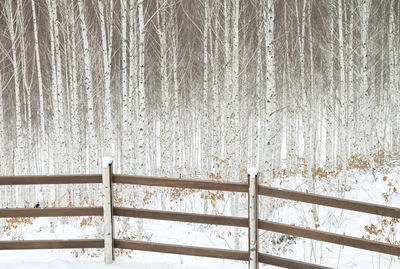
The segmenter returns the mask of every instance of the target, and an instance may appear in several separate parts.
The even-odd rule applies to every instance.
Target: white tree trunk
[[[111,82],[111,66],[109,62],[108,49],[109,42],[113,41],[109,39],[107,43],[106,29],[105,20],[105,10],[104,5],[102,0],[98,2],[100,21],[100,26],[101,32],[103,64],[104,80],[105,99],[104,108],[104,113],[105,113],[103,121],[104,136],[103,149],[103,154],[106,156],[113,156],[115,147],[114,142],[113,131],[114,129],[112,117],[112,107]]]
[[[232,135],[233,129],[228,131],[227,129],[228,127],[232,128],[234,127],[233,123],[229,121],[230,116],[232,113],[228,110],[232,109],[230,98],[235,93],[231,93],[231,54],[231,47],[230,43],[231,37],[230,23],[231,15],[230,1],[224,0],[224,50],[225,60],[224,64],[225,68],[224,73],[224,90],[222,95],[221,114],[221,142],[223,150],[223,155],[219,157],[222,159],[229,158],[228,152],[233,149],[228,147],[231,145]],[[227,176],[230,177],[229,173]],[[222,134],[227,134],[226,136]]]
[[[361,92],[362,96],[360,102],[361,100],[361,122],[360,126],[362,130],[360,137],[360,146],[361,154],[367,154],[368,150],[370,146],[370,119],[371,115],[369,102],[368,73],[368,46],[367,48],[369,9],[369,4],[370,0],[361,0],[361,8],[360,12],[361,20],[361,68],[362,66],[361,75]]]
[[[263,69],[262,52],[262,45],[264,34],[262,24],[263,26],[263,14],[260,10],[258,16],[258,20],[257,43],[258,43],[257,50],[257,65],[256,84],[256,88],[253,99],[254,101],[252,108],[253,115],[252,120],[252,133],[253,131],[252,138],[252,160],[251,165],[259,167],[260,154],[260,120],[262,103],[261,98],[263,76],[262,73]],[[260,3],[258,7],[263,7]],[[259,9],[262,10],[262,8]]]
[[[77,75],[77,66],[76,51],[75,12],[73,8],[69,7],[68,12],[69,21],[71,32],[71,96],[71,107],[71,131],[72,135],[71,139],[73,160],[72,161],[72,173],[82,173],[82,151],[81,147],[80,124],[80,120],[79,97]]]
[[[96,146],[97,141],[94,117],[94,111],[93,88],[91,68],[91,61],[88,40],[87,28],[86,24],[83,4],[83,0],[78,0],[79,14],[81,28],[84,59],[85,83],[87,99],[87,136],[86,138],[88,146],[89,162],[86,169],[86,173],[93,173],[98,170],[97,163],[98,162]]]
[[[394,1],[391,1],[389,12],[389,28],[388,39],[389,61],[389,92],[391,96],[393,96],[391,105],[392,109],[391,113],[392,137],[391,145],[393,146],[398,145],[399,139],[399,131],[400,127],[398,125],[397,119],[397,115],[399,111],[399,95],[397,91],[396,82],[396,64],[395,35],[396,37],[395,29],[396,29],[394,16],[395,14],[394,5],[395,7]]]
[[[4,130],[4,116],[3,107],[4,109],[3,102],[3,81],[1,71],[0,74],[0,141],[4,141],[0,145],[0,175],[6,175],[6,166],[7,162],[5,156],[5,150],[4,143],[5,139]],[[0,207],[5,208],[9,206],[8,204],[9,198],[7,194],[9,194],[9,192],[7,192],[7,188],[14,187],[12,186],[1,186],[0,189],[0,194],[2,198],[0,202]],[[5,231],[4,226],[6,222],[6,218],[5,220],[4,218],[0,220],[0,237],[2,237]]]
[[[25,147],[23,129],[23,124],[21,116],[22,115],[21,106],[19,74],[16,44],[16,35],[14,25],[14,14],[12,8],[12,1],[8,0],[6,10],[7,8],[7,19],[8,29],[10,34],[11,44],[12,57],[13,71],[14,80],[15,98],[15,115],[16,119],[15,123],[16,129],[16,143],[15,160],[14,175],[24,175],[26,172],[26,167],[24,163],[24,152]]]
[[[56,93],[57,97],[56,106],[52,106],[57,110],[58,120],[55,124],[54,128],[55,128],[54,132],[57,138],[57,146],[58,150],[54,158],[59,160],[57,162],[59,166],[55,167],[56,173],[67,174],[65,162],[66,158],[65,149],[66,151],[65,142],[64,121],[65,116],[64,113],[64,90],[62,80],[61,60],[61,56],[59,36],[59,26],[57,14],[57,0],[52,0],[52,14],[54,34],[55,47],[56,61]]]
[[[139,30],[139,71],[138,88],[139,110],[137,127],[138,133],[138,157],[139,161],[138,166],[138,174],[147,174],[146,166],[145,143],[145,139],[146,135],[145,130],[146,117],[145,112],[145,76],[144,71],[145,49],[144,45],[145,39],[145,30],[144,19],[143,4],[143,0],[138,0],[138,8]]]
[[[219,20],[218,22],[219,14],[219,3],[214,2],[214,31],[216,31],[214,41],[210,40],[210,44],[214,44],[214,49],[211,55],[212,82],[213,104],[213,167],[213,172],[215,175],[220,171],[217,171],[218,166],[216,157],[220,158],[222,157],[221,136],[221,130],[220,126],[221,120],[221,104],[220,99],[219,78],[218,79],[220,69],[219,66],[219,42],[218,38]],[[210,39],[214,36],[210,33]]]
[[[345,171],[347,170],[346,167],[347,164],[346,159],[346,144],[347,146],[346,135],[347,122],[346,115],[346,108],[345,104],[346,100],[346,94],[347,85],[346,87],[345,62],[345,58],[344,51],[345,51],[343,34],[344,30],[343,23],[343,14],[342,1],[340,0],[338,2],[338,12],[339,50],[340,79],[339,95],[337,107],[337,114],[339,117],[339,122],[337,130],[338,132],[338,141],[339,141],[337,150],[338,154],[341,158],[341,162]],[[342,184],[341,176],[339,178],[339,183]],[[344,176],[344,182],[346,182],[346,178]]]
[[[46,140],[47,134],[45,128],[45,120],[44,101],[43,86],[41,69],[40,58],[39,46],[38,33],[38,26],[36,17],[35,0],[31,0],[32,10],[32,19],[34,34],[35,49],[36,63],[38,83],[39,99],[40,128],[41,132],[40,147],[41,152],[40,156],[41,168],[41,173],[44,174],[48,172],[47,148],[46,144]]]
[[[137,28],[136,5],[134,0],[130,0],[129,11],[129,81],[128,94],[131,101],[129,107],[129,112],[131,119],[128,123],[129,132],[128,133],[129,142],[127,143],[130,145],[128,148],[132,153],[129,164],[133,168],[130,170],[134,173],[137,173],[137,147],[135,147],[136,143],[137,134],[134,123],[135,123],[137,116],[138,99],[137,88],[138,69],[137,50]]]
[[[206,179],[209,168],[208,164],[210,156],[209,155],[209,149],[210,145],[209,140],[209,113],[208,115],[209,107],[209,78],[208,74],[209,70],[208,48],[208,44],[209,12],[210,14],[209,5],[209,0],[204,0],[204,14],[203,39],[203,96],[202,119],[202,130],[201,134],[202,140],[201,145],[202,151],[201,149],[202,155],[201,165],[202,175]]]
[[[182,139],[180,121],[180,93],[178,79],[179,81],[178,72],[178,34],[177,27],[178,29],[177,20],[177,15],[174,11],[174,22],[172,28],[172,57],[173,79],[174,106],[174,113],[173,111],[174,121],[174,166],[178,175],[182,174],[182,148],[181,150],[182,143]]]
[[[0,73],[0,141],[5,141],[4,124],[4,118],[3,93],[3,81],[1,71]],[[5,170],[6,165],[5,164],[7,163],[4,157],[5,157],[5,150],[4,143],[1,143],[0,146],[0,174],[2,175],[6,175]],[[5,186],[2,186],[2,190],[5,190]],[[2,202],[6,202],[5,198]]]
[[[350,146],[349,147],[350,155],[355,154],[356,150],[356,133],[357,131],[355,127],[356,126],[357,102],[357,91],[354,87],[353,81],[354,73],[354,54],[353,49],[354,15],[354,5],[353,0],[351,0],[350,3],[349,35],[348,64],[349,68],[348,77],[348,91],[351,96],[349,113],[349,142]]]
[[[334,46],[334,39],[335,41],[334,32],[334,22],[333,11],[330,15],[330,46],[329,67],[330,83],[329,90],[325,95],[325,110],[326,126],[327,124],[326,131],[326,137],[325,150],[326,152],[325,165],[328,169],[333,167],[333,155],[334,133],[334,119],[333,115],[334,107],[334,97],[333,99],[334,91]],[[331,0],[331,4],[333,5],[333,0]]]
[[[267,140],[265,151],[265,176],[270,178],[273,174],[273,153],[275,148],[276,140],[273,138],[275,130],[273,112],[275,108],[274,104],[276,100],[275,95],[275,73],[274,50],[274,14],[275,0],[265,0],[265,5],[263,14],[264,22],[265,39],[266,53],[266,90],[265,94],[266,98],[265,107],[266,111],[264,119],[265,129],[265,137]]]
[[[130,152],[131,145],[129,145],[129,116],[129,111],[128,107],[129,103],[128,91],[127,70],[127,14],[127,1],[121,0],[121,38],[121,62],[122,60],[121,72],[122,101],[122,149],[121,147],[122,153],[122,172],[130,174],[131,173],[129,165],[131,159],[133,155],[133,152]]]

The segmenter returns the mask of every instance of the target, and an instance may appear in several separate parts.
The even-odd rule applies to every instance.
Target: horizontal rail
[[[130,217],[163,220],[172,221],[188,222],[195,223],[210,224],[230,226],[241,227],[248,227],[248,218],[237,217],[219,216],[214,215],[198,214],[189,213],[173,212],[154,210],[114,207],[113,212],[115,217],[116,216]]]
[[[98,183],[102,183],[102,179],[101,175],[92,175],[51,175],[45,176],[47,175],[31,176],[0,176],[0,185],[22,185],[45,184],[77,184]]]
[[[63,207],[61,208],[26,208],[4,209],[0,209],[0,218],[23,217],[52,217],[73,216],[103,216],[103,207],[87,207],[75,208]]]
[[[358,238],[356,237],[346,236],[328,232],[315,230],[284,224],[262,220],[259,220],[258,226],[260,230],[261,229],[285,234],[289,234],[295,236],[322,241],[356,248],[378,252],[398,256],[400,256],[400,247],[398,246],[375,241]]]
[[[248,192],[248,183],[232,183],[218,182],[202,180],[195,180],[172,178],[166,178],[143,176],[139,176],[121,175],[113,174],[113,183],[133,184],[151,186],[166,187],[189,188],[193,189],[212,190],[224,191],[241,192]]]
[[[211,248],[188,246],[184,246],[169,244],[164,244],[158,243],[137,241],[116,239],[114,241],[114,247],[117,248],[129,249],[155,252],[175,254],[195,256],[214,258],[218,258],[236,260],[247,261],[249,256],[248,252],[244,251],[230,250]]]
[[[275,256],[267,254],[261,253],[258,254],[259,258],[259,262],[266,264],[274,265],[276,266],[294,269],[332,269],[332,268],[319,265],[312,264],[303,262]]]
[[[7,250],[28,249],[55,249],[78,248],[104,248],[104,239],[73,239],[71,240],[25,240],[3,241],[0,240],[0,250]]]
[[[355,211],[360,212],[373,214],[385,216],[396,218],[400,218],[400,208],[391,207],[369,203],[357,201],[326,196],[315,194],[300,192],[298,191],[286,190],[264,186],[259,185],[258,193],[261,195],[272,197],[292,200],[337,208]]]
[[[196,256],[214,258],[229,259],[233,260],[248,261],[248,251],[241,251],[212,248],[185,246],[147,242],[127,240],[115,239],[114,244],[115,248],[131,249],[143,251],[147,251],[165,253],[184,255]],[[259,253],[259,262],[272,265],[283,266],[289,268],[296,268],[329,269],[331,268],[297,261],[266,254]]]

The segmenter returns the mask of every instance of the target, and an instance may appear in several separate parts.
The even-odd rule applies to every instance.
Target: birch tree
[[[102,0],[98,2],[100,21],[101,36],[102,44],[102,49],[104,77],[105,101],[104,108],[105,106],[105,112],[103,125],[104,131],[104,137],[103,152],[104,156],[113,156],[115,147],[113,134],[114,132],[114,122],[112,119],[112,107],[111,82],[111,65],[109,56],[111,52],[108,51],[112,44],[112,39],[107,39],[105,20],[105,8]],[[112,0],[109,6],[113,5]]]
[[[1,71],[0,74],[0,141],[5,141],[4,124],[4,114],[3,95],[3,89],[4,91],[3,85],[3,81]],[[6,163],[5,158],[5,148],[2,143],[1,145],[0,143],[0,155],[2,159],[0,163],[0,173],[2,174],[6,174],[4,163]],[[5,192],[5,186],[2,186],[2,191],[4,190]],[[5,200],[1,202],[6,202]]]
[[[38,36],[38,26],[36,16],[35,0],[31,0],[32,14],[32,18],[34,37],[35,50],[36,62],[36,66],[38,83],[39,99],[39,104],[40,108],[39,111],[40,117],[41,141],[40,139],[41,147],[41,156],[40,160],[41,164],[41,173],[47,173],[48,169],[48,165],[47,156],[48,158],[46,143],[46,138],[47,134],[45,128],[45,120],[44,101],[43,84],[41,68],[40,57],[39,43]]]
[[[174,166],[178,175],[182,173],[182,140],[181,136],[182,136],[180,121],[180,101],[179,103],[180,93],[178,71],[178,48],[179,44],[178,42],[179,36],[179,32],[177,18],[177,12],[175,11],[172,17],[173,18],[172,33],[172,58],[173,80],[174,106],[173,119],[174,117]]]
[[[137,91],[138,66],[137,51],[137,18],[136,14],[137,14],[135,1],[130,0],[129,9],[129,82],[128,80],[129,90],[128,94],[131,100],[129,108],[129,113],[132,119],[129,122],[129,144],[131,145],[130,150],[134,153],[131,159],[130,165],[133,169],[131,170],[136,173],[137,169],[137,155],[136,153],[137,149],[135,146],[137,138],[137,133],[134,125],[137,117],[138,98]]]
[[[240,148],[239,125],[239,32],[240,0],[233,1],[232,9],[233,13],[232,24],[232,69],[232,91],[229,98],[230,102],[228,103],[230,110],[227,119],[228,125],[232,131],[230,138],[227,142],[227,149],[229,150],[227,156],[231,163],[231,168],[232,172],[231,177],[233,181],[238,181],[240,176],[239,169]],[[232,214],[238,216],[238,201],[239,197],[237,192],[234,195],[234,201],[231,206],[233,207]],[[239,249],[239,231],[236,226],[234,229],[234,241],[235,249]]]
[[[138,8],[139,30],[139,70],[138,87],[139,111],[137,119],[138,141],[138,160],[139,158],[138,167],[138,173],[142,174],[146,174],[147,172],[145,164],[146,160],[145,151],[145,136],[146,138],[145,127],[146,120],[145,113],[145,73],[144,75],[145,52],[144,47],[145,49],[145,28],[144,19],[143,4],[143,0],[138,0]]]
[[[266,69],[265,80],[266,78],[265,106],[266,112],[263,121],[265,125],[266,148],[265,153],[266,154],[264,158],[265,162],[265,176],[272,176],[273,171],[273,162],[272,157],[275,149],[274,144],[276,143],[276,139],[273,139],[274,133],[274,110],[275,84],[275,74],[274,51],[274,14],[275,0],[265,0],[264,13],[263,12],[264,24],[265,39],[266,53]]]
[[[14,173],[16,175],[24,175],[26,172],[26,167],[24,163],[25,149],[24,151],[25,140],[23,132],[23,125],[22,118],[20,90],[19,71],[16,46],[17,40],[14,26],[15,18],[12,6],[13,1],[7,0],[6,5],[7,24],[10,36],[12,57],[13,74],[15,94],[15,117],[16,137],[15,164],[16,162]]]
[[[356,140],[355,135],[356,131],[355,127],[356,123],[357,107],[357,91],[354,86],[353,79],[354,81],[354,56],[353,47],[354,25],[354,13],[355,13],[353,0],[351,0],[350,3],[349,35],[348,48],[348,64],[349,68],[348,79],[347,88],[348,86],[348,92],[351,96],[351,107],[350,105],[351,110],[348,111],[349,115],[349,131],[348,129],[349,137],[349,142],[350,146],[349,149],[352,155],[356,152]]]
[[[122,145],[124,145],[122,148],[122,171],[125,173],[130,173],[129,161],[132,157],[131,145],[129,143],[129,129],[129,117],[128,113],[129,111],[128,106],[129,100],[128,93],[127,60],[128,62],[127,53],[127,4],[125,0],[120,1],[121,5],[121,60],[122,64],[121,69],[121,77],[122,99]]]
[[[76,173],[80,173],[82,170],[82,150],[82,142],[80,134],[80,124],[82,117],[80,116],[79,99],[78,84],[77,73],[76,36],[76,15],[73,6],[68,6],[67,9],[69,21],[69,26],[71,30],[71,35],[70,33],[71,41],[70,39],[71,61],[70,79],[71,87],[71,104],[70,108],[71,114],[71,128],[72,136],[71,134],[72,154],[73,158],[72,163],[72,172]]]
[[[396,61],[395,63],[396,58],[395,39],[395,31],[396,29],[394,16],[395,10],[394,11],[395,5],[395,1],[391,1],[389,8],[389,28],[388,39],[389,61],[389,93],[393,94],[392,102],[391,107],[392,109],[391,114],[393,115],[391,123],[393,127],[392,138],[391,144],[396,145],[399,141],[399,134],[398,117],[396,116],[399,110],[399,106],[398,101],[399,95],[396,89]]]
[[[168,33],[166,16],[167,2],[163,0],[157,0],[157,32],[159,40],[160,56],[160,80],[161,102],[160,130],[161,134],[160,140],[161,152],[161,173],[164,175],[168,175],[169,167],[171,163],[171,138],[169,124],[170,103],[169,88],[168,79],[169,79],[167,70],[168,64],[168,54],[167,35]]]
[[[209,12],[210,14],[209,5],[209,0],[204,0],[204,15],[203,38],[203,98],[202,121],[202,134],[201,132],[202,140],[202,151],[202,159],[201,164],[203,177],[206,177],[209,167],[209,130],[209,125],[208,127],[209,117],[208,113],[209,109],[209,73],[208,45],[209,27]]]
[[[91,69],[91,63],[89,47],[87,29],[85,18],[84,9],[82,0],[78,0],[79,16],[81,29],[83,50],[84,56],[85,84],[87,100],[87,128],[88,128],[86,140],[87,140],[88,148],[89,163],[87,164],[86,171],[92,173],[97,171],[97,165],[98,157],[97,159],[96,141],[97,143],[94,115],[93,87]]]
[[[27,80],[29,80],[27,65],[27,57],[26,48],[27,44],[26,39],[26,29],[25,22],[24,7],[22,1],[18,0],[16,13],[17,13],[17,28],[19,32],[19,42],[21,69],[21,73],[22,83],[20,84],[22,92],[23,104],[23,110],[25,123],[24,134],[27,140],[26,145],[26,154],[30,160],[32,157],[32,128],[31,91],[31,83]],[[32,162],[26,162],[26,168],[28,173],[32,173]],[[25,197],[25,201],[27,201],[29,197]],[[27,195],[28,192],[23,192]],[[28,189],[31,189],[29,185]]]
[[[340,0],[338,2],[338,16],[339,48],[339,55],[340,77],[339,90],[338,94],[339,98],[337,98],[337,110],[336,114],[339,115],[340,123],[339,121],[338,135],[338,139],[342,142],[338,146],[337,152],[340,157],[341,155],[343,165],[346,166],[346,150],[347,146],[346,141],[346,129],[347,123],[346,114],[345,99],[346,95],[345,93],[347,88],[346,84],[345,65],[345,48],[344,41],[343,12],[342,1]],[[346,167],[343,168],[347,171]],[[338,183],[341,185],[341,182]]]
[[[53,113],[58,114],[57,121],[55,121],[54,132],[57,139],[57,145],[55,145],[56,151],[54,155],[55,159],[59,160],[55,168],[58,173],[66,173],[65,168],[66,167],[64,161],[66,157],[65,150],[66,151],[64,126],[65,124],[64,120],[65,116],[64,111],[64,88],[62,80],[61,59],[61,55],[59,35],[59,23],[57,15],[57,0],[51,0],[51,10],[53,23],[54,37],[54,46],[56,58],[56,88],[52,90],[56,92],[56,94],[52,96],[56,98],[53,101]]]
[[[360,1],[361,33],[361,95],[362,93],[361,100],[362,109],[360,126],[362,129],[362,134],[360,137],[360,145],[367,145],[360,148],[362,154],[367,154],[367,150],[370,145],[369,135],[370,127],[370,119],[369,102],[370,102],[369,98],[368,75],[368,47],[367,42],[368,30],[369,8],[370,0],[362,0]]]
[[[213,50],[210,49],[210,58],[212,73],[212,84],[213,106],[213,142],[212,146],[213,150],[213,166],[212,170],[215,175],[218,173],[217,168],[217,164],[216,157],[222,157],[221,134],[222,131],[219,125],[221,118],[221,92],[219,88],[220,86],[218,82],[219,80],[218,78],[220,70],[219,65],[219,42],[218,38],[219,28],[219,20],[220,2],[213,2],[214,31],[216,33],[213,35],[210,32],[210,44],[213,45]]]

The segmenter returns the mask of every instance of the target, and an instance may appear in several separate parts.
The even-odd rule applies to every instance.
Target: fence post
[[[247,170],[248,174],[248,187],[249,185],[248,201],[249,228],[248,232],[249,238],[249,269],[258,269],[258,187],[257,181],[258,169],[253,167]]]
[[[102,169],[102,177],[104,202],[103,206],[104,226],[104,258],[106,264],[111,264],[115,258],[114,255],[114,251],[113,218],[113,208],[112,185],[112,164],[113,160],[109,157],[105,157],[103,160]]]

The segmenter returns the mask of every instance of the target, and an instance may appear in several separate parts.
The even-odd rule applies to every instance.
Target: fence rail
[[[68,240],[22,240],[4,241],[0,241],[0,250],[35,249],[59,249],[82,248],[104,248],[104,239],[70,239]]]
[[[26,185],[49,184],[89,184],[102,183],[102,175],[94,175],[61,175],[39,176],[0,176],[0,185]]]
[[[17,217],[55,217],[76,216],[103,216],[103,207],[83,207],[79,208],[69,207],[64,207],[62,208],[27,208],[5,209],[0,209],[0,217],[4,218]]]
[[[71,207],[49,208],[28,208],[0,209],[0,218],[21,217],[55,217],[78,216],[104,216],[105,230],[104,239],[39,240],[0,241],[0,250],[11,249],[45,249],[68,248],[105,248],[105,263],[111,263],[114,258],[114,248],[121,248],[166,253],[238,260],[249,262],[249,268],[258,268],[258,262],[289,268],[329,268],[319,265],[311,264],[258,252],[258,242],[250,249],[251,238],[258,240],[258,230],[264,230],[342,245],[393,255],[400,256],[400,250],[399,246],[311,229],[259,219],[257,213],[257,199],[258,195],[320,205],[395,218],[400,218],[400,209],[398,208],[301,192],[274,188],[257,184],[257,175],[253,178],[256,185],[252,185],[250,175],[248,176],[249,183],[232,183],[185,179],[122,175],[113,174],[111,162],[108,167],[103,167],[102,175],[73,175],[0,177],[0,185],[66,184],[103,184],[103,195],[104,203],[103,207]],[[198,189],[246,193],[249,200],[249,214],[250,218],[164,211],[121,207],[113,207],[112,188],[114,183],[164,187]],[[249,228],[249,250],[245,251],[165,244],[118,239],[114,239],[113,232],[113,216],[163,220]]]
[[[400,256],[400,249],[398,246],[375,241],[368,240],[355,237],[348,236],[322,231],[305,228],[279,223],[261,220],[259,220],[259,229],[292,235],[305,238],[337,244],[367,250],[388,254],[393,255]]]
[[[221,216],[201,214],[186,213],[154,210],[140,209],[124,208],[114,207],[114,215],[117,216],[151,219],[172,221],[187,222],[205,224],[221,225],[225,226],[244,227],[248,227],[248,219],[241,217],[235,217]]]
[[[258,191],[259,195],[296,201],[310,203],[325,206],[355,211],[364,213],[368,213],[378,215],[396,218],[400,218],[400,208],[391,207],[369,203],[351,200],[325,196],[316,194],[307,193],[296,191],[279,189],[260,185]]]
[[[196,256],[227,259],[246,261],[248,260],[248,253],[245,251],[230,250],[224,249],[211,248],[188,246],[182,246],[178,245],[147,242],[128,240],[115,239],[115,247],[118,248],[131,249],[136,250],[156,252],[165,253],[175,254]]]
[[[213,181],[199,180],[181,179],[175,178],[166,178],[143,176],[137,176],[121,175],[113,174],[113,183],[118,183],[140,185],[162,187],[168,187],[185,188],[207,190],[227,191],[234,192],[248,192],[248,184],[240,183],[217,182]]]

